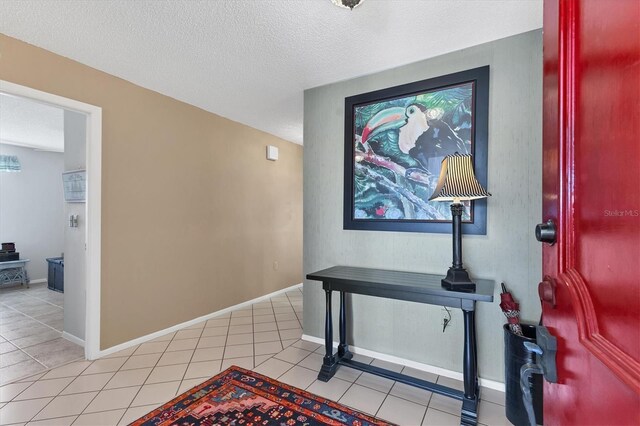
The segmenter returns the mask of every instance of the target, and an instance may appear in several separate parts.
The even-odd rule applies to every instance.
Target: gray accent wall
[[[504,381],[503,332],[504,317],[499,306],[499,283],[504,281],[520,302],[523,318],[536,323],[540,315],[537,287],[541,274],[541,247],[534,239],[534,228],[541,218],[542,126],[542,31],[536,30],[370,75],[307,90],[304,95],[304,274],[335,265],[344,265],[444,274],[451,263],[451,235],[441,234],[381,232],[343,230],[344,104],[345,97],[486,65],[490,65],[489,131],[488,150],[488,189],[493,195],[488,201],[487,235],[463,236],[463,261],[472,276],[496,280],[493,304],[482,303],[477,306],[477,320],[480,378]],[[443,334],[443,307],[354,295],[348,300],[353,313],[349,321],[350,343],[359,347],[455,371],[462,372],[462,313],[452,310],[452,322]],[[321,283],[305,280],[304,293],[304,334],[323,338],[325,301]],[[334,339],[337,339],[337,317],[338,297],[334,294]]]
[[[21,172],[0,172],[0,242],[14,242],[21,259],[31,259],[26,267],[30,280],[46,280],[48,267],[46,258],[60,256],[64,250],[64,237],[62,175],[64,164],[64,153],[40,151],[30,148],[4,144],[0,144],[0,154],[17,156],[22,166]]]

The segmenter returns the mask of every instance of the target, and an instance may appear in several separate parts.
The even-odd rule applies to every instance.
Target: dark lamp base
[[[476,284],[470,278],[467,272],[464,268],[458,268],[450,267],[445,278],[441,280],[442,287],[448,290],[455,291],[471,292],[475,292],[476,288]]]

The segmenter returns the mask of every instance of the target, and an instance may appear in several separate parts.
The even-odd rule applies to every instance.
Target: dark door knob
[[[540,300],[547,303],[551,305],[551,307],[555,307],[556,303],[555,288],[556,287],[555,280],[547,276],[546,275],[542,282],[539,283],[538,288],[538,292]]]
[[[553,244],[556,242],[557,234],[556,226],[554,222],[550,219],[545,223],[537,224],[535,230],[536,239],[540,242],[548,243],[549,244]]]

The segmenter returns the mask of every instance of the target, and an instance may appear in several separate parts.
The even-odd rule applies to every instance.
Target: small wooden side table
[[[14,283],[18,282],[29,288],[29,280],[26,265],[31,259],[23,259],[19,260],[0,262],[0,285]]]

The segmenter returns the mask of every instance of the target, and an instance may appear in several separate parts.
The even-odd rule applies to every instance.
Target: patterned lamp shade
[[[443,158],[439,179],[436,188],[429,201],[452,201],[455,203],[465,200],[471,200],[485,198],[491,196],[482,186],[477,180],[475,176],[471,159],[471,155],[462,155],[457,153]]]

